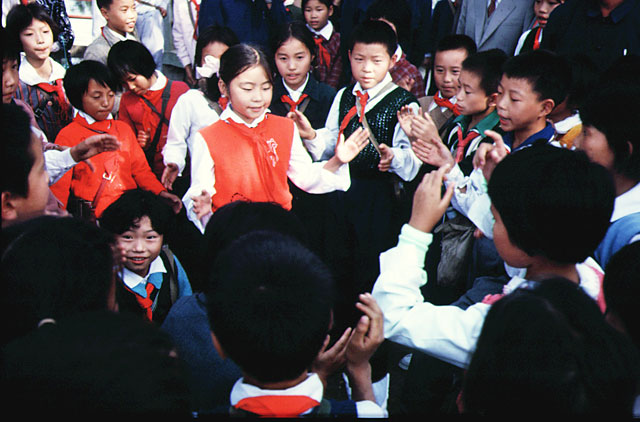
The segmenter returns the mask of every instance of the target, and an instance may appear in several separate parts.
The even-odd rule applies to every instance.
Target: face
[[[33,19],[30,25],[21,32],[19,37],[26,56],[30,59],[44,61],[49,57],[53,43],[53,33],[49,25],[45,22],[39,20]]]
[[[467,52],[463,49],[449,50],[436,52],[434,60],[434,79],[436,86],[444,98],[451,98],[457,94],[459,87],[459,77],[462,67],[462,62],[467,58]]]
[[[18,60],[8,59],[4,58],[2,66],[3,73],[2,80],[2,101],[6,104],[10,103],[13,96],[17,88],[19,78],[18,65]]]
[[[146,94],[155,81],[156,77],[154,72],[151,78],[147,78],[142,75],[138,74],[129,73],[124,77],[123,85],[130,91],[139,96],[142,96]]]
[[[107,22],[108,26],[123,36],[127,33],[132,33],[135,27],[137,17],[137,13],[135,4],[135,0],[113,0],[113,1],[109,8],[100,8],[101,13]]]
[[[253,122],[256,118],[260,117],[271,102],[272,96],[272,84],[268,77],[264,68],[260,65],[254,65],[238,75],[226,86],[221,79],[219,83],[220,90],[228,97],[232,105],[233,110],[247,123]]]
[[[534,12],[537,19],[540,24],[543,28],[546,24],[550,14],[554,9],[562,3],[560,0],[535,0],[534,5]]]
[[[584,125],[582,131],[579,136],[574,140],[574,144],[577,149],[584,151],[591,161],[600,164],[612,172],[614,171],[614,154],[608,143],[605,134],[594,127]]]
[[[493,228],[493,240],[500,257],[509,265],[516,268],[527,268],[530,264],[530,257],[523,251],[511,242],[510,238],[498,211],[491,204],[491,211],[495,221]]]
[[[388,71],[392,68],[395,63],[396,59],[395,55],[389,56],[387,49],[383,44],[367,44],[358,42],[354,45],[353,50],[349,53],[349,57],[353,76],[360,84],[363,89],[369,89],[375,86],[383,80]]]
[[[115,96],[114,92],[108,86],[104,86],[92,79],[89,82],[88,87],[82,98],[82,103],[83,111],[92,117],[96,120],[101,121],[106,119],[114,106]]]
[[[28,192],[26,197],[18,199],[14,204],[19,218],[22,219],[32,218],[43,214],[49,197],[49,176],[46,170],[45,165],[44,156],[42,150],[42,142],[33,132],[31,135],[31,153],[35,158],[34,163],[28,176]]]
[[[307,3],[303,12],[306,23],[317,32],[326,26],[329,18],[333,13],[333,7],[328,7],[324,4],[317,0],[311,0],[307,2]]]
[[[151,262],[157,258],[161,250],[163,242],[163,237],[153,229],[150,218],[144,215],[140,220],[134,223],[133,227],[121,234],[117,236],[118,246],[122,249],[125,259],[124,266],[131,271],[144,278],[148,273]]]
[[[491,97],[486,95],[485,91],[481,86],[481,78],[476,74],[463,69],[460,73],[459,79],[460,83],[460,88],[456,95],[458,107],[462,114],[467,115],[475,115],[485,112],[493,103]]]
[[[225,44],[217,41],[215,41],[205,46],[202,50],[202,61],[199,65],[204,65],[204,58],[207,56],[212,56],[218,59],[224,54],[229,47]]]
[[[532,90],[532,86],[527,80],[523,79],[510,78],[503,76],[498,87],[498,93],[496,105],[501,127],[505,132],[514,131],[523,131],[534,125],[540,118],[544,118],[549,111],[547,103],[551,100],[541,101],[538,94]]]
[[[312,57],[310,52],[302,42],[295,38],[290,38],[278,48],[275,55],[277,68],[279,73],[283,78],[287,85],[294,90],[299,88],[304,82],[311,67],[311,63]]]

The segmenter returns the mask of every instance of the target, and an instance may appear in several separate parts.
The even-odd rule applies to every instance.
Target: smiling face
[[[87,91],[83,94],[82,103],[83,111],[98,121],[101,121],[106,119],[113,108],[115,100],[115,94],[108,86],[104,86],[92,79],[88,83]]]
[[[238,74],[227,86],[220,78],[219,85],[220,91],[229,98],[232,108],[236,114],[243,119],[246,123],[250,123],[262,115],[271,102],[272,96],[272,84],[264,68],[260,65],[255,65]]]
[[[117,236],[118,247],[122,250],[125,260],[124,266],[131,271],[144,278],[148,273],[150,265],[159,255],[161,251],[163,243],[163,236],[155,231],[148,216],[143,216],[128,230]]]
[[[14,59],[7,58],[3,59],[2,68],[3,72],[2,81],[2,101],[6,104],[10,103],[13,96],[18,86],[19,76],[18,61]]]
[[[124,37],[126,33],[132,33],[135,28],[137,17],[137,12],[134,0],[114,0],[108,8],[101,8],[100,12],[107,22],[107,26]]]
[[[305,6],[303,12],[306,23],[312,28],[317,31],[319,31],[326,26],[330,16],[333,14],[333,7],[328,7],[320,1],[316,0],[309,0]]]
[[[356,42],[352,51],[348,52],[353,76],[360,84],[362,88],[366,90],[372,88],[382,81],[389,70],[394,66],[396,59],[396,55],[390,56],[385,45],[377,43],[369,44]]]
[[[291,89],[296,90],[304,83],[311,67],[312,58],[311,53],[301,41],[292,37],[282,44],[277,50],[275,55],[277,68],[279,73],[285,82]]]
[[[27,58],[33,61],[44,61],[49,57],[53,43],[53,33],[48,23],[35,19],[33,19],[30,25],[20,32],[19,37],[24,51]]]
[[[451,50],[439,51],[435,53],[433,74],[435,84],[443,98],[447,99],[455,96],[459,88],[459,77],[462,67],[462,62],[467,58],[467,51],[464,49]]]

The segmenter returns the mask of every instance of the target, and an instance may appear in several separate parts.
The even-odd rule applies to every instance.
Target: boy
[[[318,47],[318,56],[317,65],[314,70],[317,81],[326,83],[335,89],[339,88],[339,82],[343,71],[342,57],[340,50],[341,40],[339,31],[335,30],[334,26],[330,19],[334,11],[333,1],[329,0],[302,0],[301,6],[306,24],[314,35],[314,39]]]
[[[125,257],[124,264],[116,290],[119,309],[143,314],[146,319],[161,324],[175,301],[181,297],[191,295],[192,291],[188,278],[180,262],[167,247],[163,247],[165,234],[173,221],[173,214],[170,208],[152,193],[139,189],[133,189],[124,193],[104,211],[100,219],[100,226],[116,235],[117,244]]]
[[[134,32],[137,19],[136,4],[135,0],[98,0],[97,3],[102,15],[106,20],[106,26],[102,27],[100,35],[90,44],[86,47],[83,60],[93,60],[98,61],[106,65],[109,51],[114,44],[120,41],[129,39],[136,40]]]
[[[543,34],[543,30],[552,11],[565,1],[563,0],[535,0],[533,6],[535,20],[531,29],[529,29],[522,34],[519,39],[515,49],[514,55],[518,55],[522,52],[540,49]]]
[[[540,281],[553,276],[565,277],[580,286],[594,299],[601,298],[601,268],[589,257],[604,235],[613,206],[614,190],[612,181],[603,167],[592,163],[584,154],[548,145],[537,145],[509,155],[497,165],[489,182],[488,191],[492,202],[491,211],[495,219],[493,238],[498,252],[509,266],[522,269],[504,287],[503,294],[509,293],[527,281]],[[453,185],[441,199],[441,184],[447,168],[443,167],[426,176],[417,191],[409,224],[403,227],[397,246],[381,255],[381,273],[372,292],[384,312],[385,338],[407,345],[462,368],[468,365],[490,304],[502,295],[488,297],[464,310],[455,306],[436,306],[424,301],[419,288],[427,281],[423,270],[424,256],[431,241],[431,231],[446,209],[453,194]],[[571,211],[571,218],[557,218]]]
[[[418,97],[422,112],[428,112],[433,120],[438,130],[442,129],[445,124],[451,117],[460,115],[459,111],[455,106],[456,100],[455,96],[459,88],[459,75],[463,62],[467,57],[476,52],[476,46],[472,39],[465,35],[453,34],[445,37],[439,42],[434,54],[433,73],[433,79],[437,90],[434,96]]]
[[[230,394],[231,407],[230,414],[238,416],[283,417],[345,415],[376,417],[387,416],[374,402],[369,359],[382,341],[382,317],[378,306],[370,295],[361,295],[357,308],[363,313],[344,350],[353,400],[342,402],[325,399],[323,382],[316,373],[310,373],[309,369],[322,348],[332,323],[332,310],[333,288],[328,270],[318,258],[296,240],[280,233],[269,231],[256,231],[243,236],[233,242],[219,254],[210,273],[211,287],[205,294],[213,344],[223,358],[230,357],[241,369],[243,377],[236,382]]]

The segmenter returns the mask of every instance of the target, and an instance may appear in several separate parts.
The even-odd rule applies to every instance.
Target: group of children
[[[422,76],[398,44],[408,22],[390,0],[376,0],[348,40],[342,40],[330,20],[336,6],[329,0],[302,0],[303,22],[290,22],[274,30],[269,58],[261,48],[242,42],[228,27],[212,26],[196,32],[185,83],[165,76],[152,52],[135,38],[136,8],[134,0],[98,0],[106,24],[81,61],[66,69],[49,57],[57,28],[41,6],[33,3],[13,7],[3,30],[3,126],[7,131],[2,157],[2,313],[16,322],[3,328],[3,382],[16,409],[34,402],[36,409],[84,409],[94,400],[106,411],[140,410],[243,416],[353,415],[379,417],[389,416],[399,349],[406,364],[427,355],[452,366],[448,376],[467,369],[462,379],[444,387],[448,402],[460,413],[551,412],[638,415],[634,406],[640,372],[635,316],[625,298],[635,293],[633,263],[640,260],[640,146],[633,122],[640,112],[639,58],[626,55],[601,75],[582,57],[563,57],[537,47],[552,1],[535,1],[538,21],[513,58],[498,49],[479,51],[471,38],[455,33],[441,39],[433,54],[434,94],[428,96]],[[133,381],[121,394],[132,399],[120,408],[102,396],[114,393],[92,378],[104,376],[86,360],[103,361],[100,349],[85,355],[75,350],[48,368],[39,355],[23,351],[43,342],[56,350],[88,311],[103,327],[125,325],[108,311],[132,313],[151,323],[136,335],[163,338],[141,349],[140,361],[163,358],[174,375],[166,390],[148,389],[149,401]],[[62,370],[73,380],[65,391],[80,397],[75,404],[58,391],[48,396]],[[167,382],[160,368],[149,365],[149,381]],[[109,368],[127,379],[126,366]],[[44,265],[28,264],[36,254]]]

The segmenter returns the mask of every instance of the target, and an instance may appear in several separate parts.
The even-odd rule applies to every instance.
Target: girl
[[[197,63],[196,72],[199,79],[197,89],[191,89],[178,99],[171,115],[166,144],[162,152],[165,168],[160,180],[167,189],[172,190],[177,177],[184,172],[186,164],[187,150],[192,154],[193,137],[201,129],[213,123],[219,119],[219,115],[226,104],[226,97],[221,97],[218,87],[218,74],[220,56],[230,47],[238,43],[237,36],[228,28],[224,27],[212,26],[203,31],[196,44],[195,61]],[[184,194],[189,185],[189,167],[179,182],[180,186],[176,186],[175,191],[180,196]]]
[[[33,109],[37,124],[49,140],[55,139],[60,129],[68,124],[72,118],[72,110],[64,92],[62,81],[65,75],[65,68],[50,57],[51,49],[54,41],[57,37],[57,28],[43,7],[36,3],[30,3],[26,5],[20,4],[11,9],[7,17],[7,33],[20,39],[23,52],[19,68],[19,85],[15,95],[17,99],[24,101]]]
[[[128,89],[122,96],[119,108],[119,119],[127,123],[137,135],[138,142],[145,152],[149,165],[159,180],[162,176],[164,169],[162,150],[166,142],[170,117],[178,98],[189,89],[185,82],[168,80],[157,68],[152,55],[146,47],[137,41],[126,40],[116,43],[111,47],[107,60],[107,64],[117,80]]]
[[[315,68],[315,74],[318,80],[327,84],[337,89],[342,72],[342,58],[340,52],[340,33],[335,30],[332,23],[329,19],[332,15],[334,10],[332,0],[302,0],[302,9],[307,27],[311,30],[314,35],[314,40],[318,48],[318,63]]]
[[[347,163],[368,143],[368,131],[361,129],[357,131],[345,141],[343,136],[337,143],[334,156],[326,162],[313,163],[302,145],[297,128],[292,120],[269,114],[267,108],[271,101],[273,86],[270,67],[263,52],[245,44],[238,44],[225,52],[221,58],[219,89],[229,98],[229,104],[216,123],[199,131],[194,140],[191,186],[183,199],[189,218],[202,232],[213,210],[236,200],[275,202],[287,209],[291,208],[291,195],[287,182],[288,178],[301,189],[314,194],[347,189],[350,183]]]
[[[539,49],[543,34],[543,30],[552,11],[558,6],[564,2],[564,0],[535,0],[533,5],[536,18],[531,29],[524,32],[520,37],[517,44],[514,55],[517,55],[523,52]]]

